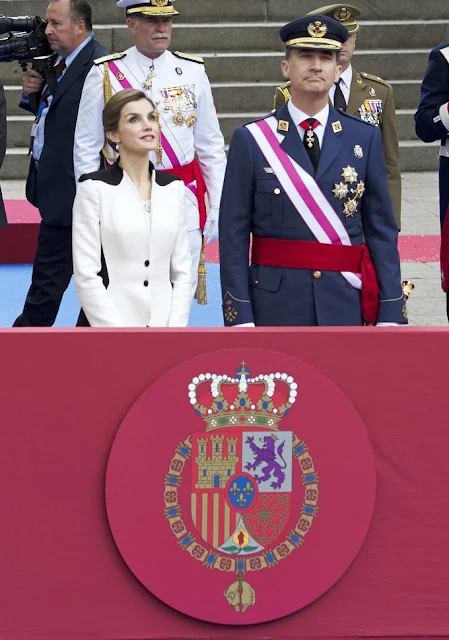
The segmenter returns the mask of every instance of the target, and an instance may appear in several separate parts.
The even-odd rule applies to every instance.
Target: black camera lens
[[[0,33],[17,32],[25,32],[29,33],[35,30],[38,24],[38,20],[36,16],[26,16],[10,17],[0,16]]]
[[[0,61],[20,60],[32,57],[28,45],[28,37],[25,35],[20,36],[0,39]]]

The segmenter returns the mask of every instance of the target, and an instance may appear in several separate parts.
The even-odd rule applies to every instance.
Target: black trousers
[[[63,296],[70,282],[73,273],[72,252],[72,226],[65,227],[50,225],[41,222],[39,233],[37,250],[33,267],[31,287],[28,292],[22,313],[12,325],[16,327],[49,327],[53,325],[56,319]]]

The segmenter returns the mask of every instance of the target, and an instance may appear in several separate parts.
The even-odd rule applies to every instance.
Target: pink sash
[[[328,201],[313,177],[308,173],[281,148],[282,135],[277,132],[278,120],[272,115],[270,118],[251,123],[245,126],[253,137],[298,213],[318,241],[327,244],[351,246],[351,240],[340,218]],[[348,272],[341,272],[345,279],[357,289],[361,289],[362,284],[360,274]]]

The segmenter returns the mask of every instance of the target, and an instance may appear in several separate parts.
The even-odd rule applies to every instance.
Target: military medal
[[[369,90],[369,94],[374,97],[375,95],[376,97],[376,90],[372,87],[370,87]]]
[[[182,73],[183,73],[181,68],[180,67],[176,67],[175,70],[178,75],[182,75]]]
[[[351,189],[351,192],[354,194],[356,199],[361,199],[365,191],[365,186],[363,181],[361,181],[357,184],[355,189]]]
[[[289,123],[288,121],[280,120],[278,124],[278,130],[284,132],[288,132],[289,128]]]
[[[344,205],[344,212],[346,217],[353,217],[357,210],[358,203],[357,203],[356,199],[348,199],[348,200]]]
[[[342,174],[341,174],[345,181],[345,182],[349,182],[351,184],[355,182],[357,182],[358,175],[354,168],[349,166],[344,167],[343,170]]]
[[[173,123],[174,121],[175,125],[180,126],[184,123],[185,119],[183,113],[181,112],[179,112],[175,114],[173,118]]]
[[[191,127],[196,123],[197,117],[195,113],[186,114],[184,113],[198,107],[195,94],[195,85],[186,85],[184,86],[174,86],[162,89],[161,92],[164,98],[164,111],[172,111],[174,114],[173,121],[177,126],[181,126],[185,122],[189,128]]]
[[[116,75],[117,80],[121,81],[124,80],[125,77],[123,73],[122,72],[118,72]]]
[[[197,120],[197,117],[195,113],[190,113],[185,119],[185,121],[188,127],[193,127]]]
[[[348,194],[348,186],[342,182],[339,183],[335,183],[333,191],[334,197],[339,199],[341,200],[345,198]]]
[[[306,142],[308,147],[311,148],[313,147],[313,144],[315,140],[315,135],[312,129],[306,131]]]
[[[362,158],[363,156],[363,150],[361,146],[359,145],[355,145],[354,149],[354,153],[357,158]]]
[[[365,100],[363,104],[359,109],[360,118],[366,122],[376,126],[380,125],[380,115],[382,114],[383,106],[382,100]]]
[[[148,90],[152,88],[152,80],[156,78],[156,74],[154,70],[155,68],[153,63],[150,67],[149,72],[146,79],[145,80],[142,84],[142,86],[144,90]]]

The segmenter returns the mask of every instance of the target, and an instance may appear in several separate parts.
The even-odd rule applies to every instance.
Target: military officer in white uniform
[[[86,79],[81,100],[75,134],[74,155],[75,178],[99,169],[101,152],[110,165],[116,158],[118,153],[105,144],[102,122],[102,113],[105,103],[115,92],[132,87],[146,92],[158,109],[161,128],[161,143],[157,152],[151,154],[150,159],[158,170],[165,170],[180,176],[185,182],[187,217],[192,258],[192,278],[196,289],[203,235],[208,243],[218,238],[218,214],[226,161],[223,136],[220,130],[209,82],[202,58],[169,51],[172,29],[172,16],[180,14],[173,6],[174,0],[150,0],[137,4],[132,0],[119,0],[117,5],[126,9],[127,25],[133,36],[135,45],[122,53],[118,53],[98,59]],[[208,211],[203,201],[207,192]]]

